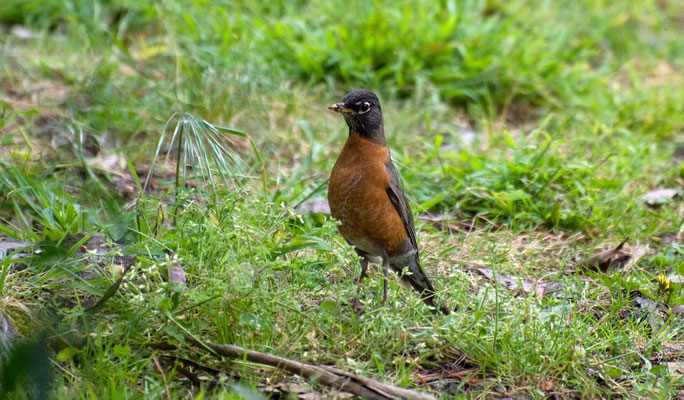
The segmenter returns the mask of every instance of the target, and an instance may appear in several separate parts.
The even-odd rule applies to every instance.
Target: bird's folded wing
[[[386,190],[391,201],[399,215],[402,221],[409,239],[413,246],[417,249],[417,242],[414,222],[408,201],[403,191],[398,172],[390,159],[386,164],[387,171],[390,176],[390,183]]]

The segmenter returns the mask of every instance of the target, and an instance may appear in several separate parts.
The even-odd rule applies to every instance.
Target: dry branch
[[[383,383],[369,378],[346,372],[327,366],[320,366],[277,356],[259,351],[249,350],[233,345],[221,345],[206,342],[202,343],[187,335],[185,339],[199,349],[209,348],[220,355],[231,358],[244,360],[254,363],[266,365],[281,369],[300,376],[308,380],[312,380],[337,390],[349,392],[367,399],[399,399],[435,400],[432,395],[425,393],[401,388]]]

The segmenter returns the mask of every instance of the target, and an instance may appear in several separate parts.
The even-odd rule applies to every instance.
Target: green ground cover
[[[224,359],[188,345],[184,335],[338,368],[444,398],[601,397],[671,398],[682,395],[684,363],[684,241],[684,4],[677,0],[349,1],[346,5],[325,1],[204,1],[6,0],[0,4],[0,245],[0,309],[16,332],[15,346],[6,346],[0,377],[0,396],[74,398],[257,398],[315,393],[322,398],[345,395],[268,367]],[[382,101],[389,144],[417,219],[422,262],[444,299],[459,309],[449,316],[432,316],[417,296],[391,280],[388,306],[380,307],[383,274],[375,270],[361,292],[366,311],[356,316],[348,305],[355,295],[358,260],[326,215],[299,212],[299,205],[325,196],[326,179],[348,133],[343,121],[324,108],[358,86],[374,90]],[[583,267],[583,260],[626,241],[599,269]],[[657,189],[674,189],[650,205],[641,196]],[[29,250],[12,250],[10,239],[34,244]],[[186,273],[186,286],[169,279],[180,268]]]

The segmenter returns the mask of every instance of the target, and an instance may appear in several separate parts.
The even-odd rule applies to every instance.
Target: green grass
[[[183,334],[316,363],[329,364],[397,385],[427,391],[421,377],[435,373],[444,377],[429,390],[441,397],[523,396],[672,398],[682,394],[682,315],[670,309],[684,304],[684,268],[682,183],[684,179],[684,9],[678,1],[354,1],[343,7],[326,1],[260,2],[53,0],[11,0],[0,5],[0,187],[0,236],[36,243],[31,251],[0,259],[0,309],[22,338],[13,352],[3,355],[1,394],[26,399],[47,391],[57,398],[261,398],[265,384],[302,382],[272,369],[202,354],[184,343]],[[448,317],[431,315],[419,299],[392,279],[388,307],[380,307],[381,275],[376,270],[360,292],[367,311],[357,317],[348,305],[356,293],[357,257],[336,232],[335,221],[320,215],[297,215],[296,206],[310,197],[325,197],[325,181],[348,132],[343,122],[324,109],[357,86],[373,89],[381,96],[389,143],[415,214],[429,212],[450,218],[440,227],[417,219],[422,261],[445,300],[459,309]],[[627,254],[644,254],[636,263],[601,273],[583,270],[575,261],[627,240]],[[522,283],[559,284],[560,290],[543,296],[495,284],[475,268],[490,268],[496,276]],[[679,196],[658,207],[647,206],[639,197],[656,188],[678,188]],[[190,360],[208,368],[199,387],[184,378],[178,359]],[[169,280],[169,267],[183,265],[188,283],[183,290]],[[32,36],[23,39],[10,31],[13,25],[29,28]],[[668,291],[657,283],[659,273],[671,278]],[[332,394],[311,382],[306,390]],[[117,292],[108,291],[124,272]],[[25,358],[50,361],[21,364]]]

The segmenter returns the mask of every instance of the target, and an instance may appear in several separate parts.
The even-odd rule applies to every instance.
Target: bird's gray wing
[[[414,222],[411,210],[407,199],[402,188],[398,172],[390,158],[386,165],[387,171],[390,176],[390,183],[386,190],[391,201],[399,215],[402,221],[410,241],[414,248],[417,249],[417,242]]]

